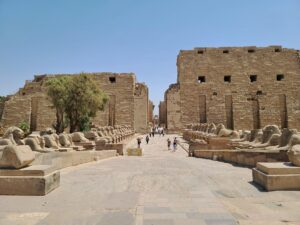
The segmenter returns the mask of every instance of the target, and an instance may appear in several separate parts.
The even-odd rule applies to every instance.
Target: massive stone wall
[[[143,132],[141,133],[147,132],[148,122],[148,111],[149,113],[148,104],[149,101],[148,96],[148,89],[146,85],[140,83],[135,85],[134,102],[135,102],[134,107],[134,117],[135,115],[134,124],[135,130],[138,132]]]
[[[151,124],[153,124],[154,115],[153,113],[155,106],[152,101],[149,100],[148,105],[148,110],[149,108],[148,113],[148,125]]]
[[[191,50],[181,50],[177,58],[178,76],[177,81],[180,86],[179,94],[180,96],[180,112],[177,113],[181,116],[181,129],[186,124],[204,122],[224,123],[228,128],[241,129],[253,129],[262,127],[268,124],[275,124],[282,127],[300,128],[300,62],[298,50],[283,48],[279,46],[260,47],[251,46],[247,47],[198,48]],[[167,105],[167,118],[171,112]],[[168,127],[171,121],[168,119]]]
[[[94,123],[102,125],[130,125],[134,128],[134,94],[136,82],[135,74],[127,74],[105,73],[95,73],[97,74],[92,74],[93,78],[97,81],[100,87],[109,97],[109,101],[107,106],[104,112],[100,112],[95,119]]]
[[[172,84],[168,89],[165,94],[165,99],[167,111],[166,116],[166,128],[167,128],[169,132],[173,132],[178,131],[180,130],[182,126],[181,121],[181,114],[180,95],[180,88],[179,84]]]
[[[27,81],[24,87],[19,90],[10,100],[5,103],[1,124],[5,127],[16,125],[21,121],[25,121],[29,123],[32,130],[42,130],[53,125],[56,119],[55,114],[55,110],[52,105],[50,100],[46,93],[45,81],[56,76],[75,75],[73,74],[58,74],[56,75],[49,75],[35,76],[34,81]],[[92,122],[97,125],[103,126],[108,125],[129,125],[133,127],[137,126],[138,129],[144,125],[146,130],[147,124],[145,123],[142,125],[137,122],[135,124],[135,88],[137,84],[135,75],[123,73],[122,74],[112,73],[89,73],[88,75],[97,82],[99,86],[110,98],[103,112],[98,112]],[[144,105],[147,105],[148,99],[148,90],[144,97]],[[147,120],[147,110],[141,112]]]
[[[3,127],[4,129],[7,128],[12,125],[19,126],[20,123],[25,122],[29,124],[30,124],[31,115],[30,111],[31,107],[31,100],[29,97],[25,96],[26,97],[18,96],[13,96],[9,100],[5,102],[5,106],[3,111],[2,118],[1,122],[4,122]]]
[[[1,120],[4,109],[6,99],[7,100],[9,100],[4,97],[0,97],[0,122]]]
[[[159,108],[159,124],[162,126],[166,126],[166,119],[167,115],[166,102],[164,101],[160,101]]]

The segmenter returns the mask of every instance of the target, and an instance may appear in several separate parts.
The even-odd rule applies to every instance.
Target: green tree
[[[68,91],[66,104],[65,111],[69,120],[70,124],[70,132],[80,131],[89,129],[90,119],[91,118],[96,116],[97,111],[103,110],[107,101],[108,101],[108,96],[103,92],[101,90],[96,83],[96,82],[86,75],[86,74],[82,73],[80,75],[72,77],[70,84],[68,86]]]
[[[52,101],[53,104],[56,110],[56,122],[53,126],[55,129],[57,133],[62,133],[66,127],[67,125],[64,118],[65,118],[65,113],[67,102],[66,102],[68,98],[68,87],[71,82],[71,78],[68,76],[58,76],[60,77],[56,77],[49,79],[46,83],[47,88],[48,86],[48,90],[47,92]]]
[[[89,116],[87,115],[85,115],[81,117],[79,123],[79,130],[82,131],[89,131],[91,128],[91,121]]]
[[[0,96],[0,103],[4,102],[8,100],[8,97],[6,96]]]
[[[26,121],[22,121],[19,125],[18,127],[22,130],[23,130],[26,136],[28,135],[30,131],[30,127],[28,123]]]

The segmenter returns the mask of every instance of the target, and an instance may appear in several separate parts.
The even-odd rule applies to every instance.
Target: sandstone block
[[[256,183],[264,187],[267,191],[286,190],[300,190],[300,167],[296,167],[289,163],[279,162],[277,163],[258,163],[256,168],[252,169],[253,181]]]
[[[142,156],[142,149],[140,148],[129,148],[131,149],[127,149],[127,155],[130,156]]]
[[[0,195],[14,195],[35,196],[42,196],[47,194],[58,187],[60,183],[60,171],[56,171],[44,176],[0,176]]]
[[[14,168],[16,169],[24,167],[31,163],[35,158],[35,154],[34,153],[29,146],[25,145],[21,146],[16,146],[10,145],[5,147],[2,153],[2,157],[0,159],[0,168]]]
[[[296,166],[300,166],[300,144],[296,144],[298,145],[294,145],[288,152],[288,156],[291,163]]]

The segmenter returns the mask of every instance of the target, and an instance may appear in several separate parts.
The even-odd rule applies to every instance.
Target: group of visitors
[[[178,142],[176,136],[173,141],[173,151],[176,151],[177,150],[177,146]],[[167,142],[168,150],[171,150],[171,141],[168,137]]]
[[[164,136],[164,128],[159,126],[155,126],[157,127],[150,128],[149,136],[152,137],[150,136],[154,137],[156,133],[157,134],[160,136]]]
[[[177,150],[177,146],[178,142],[176,137],[174,137],[173,144],[173,151],[176,151]],[[137,144],[138,148],[140,148],[142,141],[142,137],[138,137],[137,140]],[[168,150],[171,150],[171,146],[172,140],[171,142],[170,138],[167,139],[167,144]],[[145,139],[146,140],[146,144],[148,144],[150,139],[148,134]],[[153,136],[154,138],[154,135]]]

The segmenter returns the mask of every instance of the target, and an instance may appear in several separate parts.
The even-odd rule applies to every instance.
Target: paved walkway
[[[23,224],[30,225],[43,224],[66,225],[70,224],[107,225],[224,225],[240,224],[247,225],[251,224],[258,225],[300,224],[300,192],[264,192],[251,184],[251,169],[235,167],[230,164],[201,159],[187,157],[187,153],[179,147],[176,152],[167,151],[166,144],[167,137],[173,138],[173,134],[172,136],[150,138],[150,145],[141,144],[144,150],[144,157],[118,157],[98,162],[86,164],[62,170],[61,175],[61,186],[47,196],[41,197],[0,196],[0,225],[7,225]],[[136,146],[135,139],[127,146]]]

